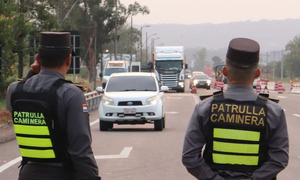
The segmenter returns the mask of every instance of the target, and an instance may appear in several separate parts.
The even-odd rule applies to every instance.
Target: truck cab
[[[185,78],[185,72],[186,66],[185,61],[184,50],[183,46],[157,46],[159,47],[155,47],[154,54],[154,71],[156,74],[161,85],[165,86],[169,86],[167,87],[172,90],[176,90],[178,92],[184,92],[185,84],[184,82]]]
[[[128,72],[129,70],[129,61],[123,60],[113,60],[111,61],[107,61],[104,68],[103,79],[102,86],[105,87],[105,86],[111,75],[111,74],[115,73]]]

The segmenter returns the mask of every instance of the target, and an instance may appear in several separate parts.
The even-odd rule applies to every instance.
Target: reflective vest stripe
[[[228,129],[218,128],[214,128],[213,136],[214,138],[231,139],[237,140],[254,141],[259,141],[260,139],[260,132],[250,131],[244,130]]]
[[[259,145],[257,144],[250,144],[232,143],[224,142],[214,141],[213,144],[213,149],[214,151],[225,152],[237,153],[252,154],[258,154],[259,152]]]
[[[50,139],[51,138],[39,138],[25,137],[21,137],[17,136],[16,138],[18,142],[18,144],[23,146],[38,147],[50,147],[50,148],[52,147],[52,143]]]
[[[26,125],[14,124],[15,133],[19,134],[36,135],[49,135],[49,131],[47,126],[34,126]]]
[[[258,165],[259,157],[257,156],[248,156],[238,155],[234,155],[222,154],[214,153],[212,154],[213,158],[213,162],[215,163],[224,164],[232,164],[249,165]]]
[[[20,152],[22,157],[33,158],[38,158],[42,159],[55,158],[55,154],[53,150],[54,149],[44,150],[28,149],[20,148]]]

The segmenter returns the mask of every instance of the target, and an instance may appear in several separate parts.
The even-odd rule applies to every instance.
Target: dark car
[[[194,75],[191,79],[190,88],[192,89],[193,86],[196,86],[198,88],[204,88],[208,90],[210,89],[211,81],[210,77],[209,77],[205,74],[198,74]]]

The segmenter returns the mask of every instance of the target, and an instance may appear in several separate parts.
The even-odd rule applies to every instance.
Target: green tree
[[[292,79],[300,76],[300,70],[299,72],[300,64],[300,36],[295,36],[293,40],[289,42],[286,46],[286,50],[289,52],[284,58],[284,69],[285,69],[288,76]]]
[[[2,47],[2,58],[1,65],[2,67],[0,71],[1,71],[0,78],[0,98],[4,97],[5,96],[5,92],[9,83],[13,81],[13,76],[16,71],[15,70],[15,63],[17,59],[16,54],[12,52],[12,50],[16,43],[13,36],[14,26],[13,26],[15,14],[17,7],[14,1],[0,1],[0,43]]]
[[[143,7],[136,2],[126,7],[118,1],[117,2],[118,8],[116,9],[116,0],[84,0],[83,6],[79,6],[76,10],[77,16],[75,17],[76,22],[74,27],[80,31],[82,45],[85,51],[84,53],[83,59],[86,63],[89,74],[89,80],[91,83],[96,75],[95,67],[99,57],[95,55],[103,51],[103,45],[110,42],[116,42],[116,38],[120,35],[115,33],[126,23],[127,18],[132,15],[133,16],[139,14],[139,13],[148,15],[149,11],[147,7]],[[85,54],[87,54],[89,58],[85,58]],[[96,47],[95,44],[95,38],[96,40]]]
[[[220,57],[218,56],[213,56],[212,59],[213,63],[213,67],[215,67],[217,65],[224,64],[224,63]]]
[[[194,69],[204,71],[206,63],[207,52],[206,48],[203,48],[199,50],[193,55],[195,59],[195,62]]]

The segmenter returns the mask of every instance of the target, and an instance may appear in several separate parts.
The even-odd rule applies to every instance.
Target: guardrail
[[[98,109],[99,105],[100,102],[102,98],[102,94],[96,91],[94,91],[92,92],[86,93],[85,96],[87,103],[89,113],[90,112],[94,110]]]

